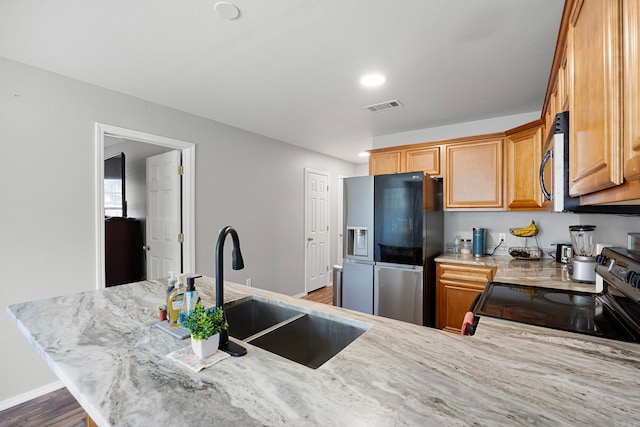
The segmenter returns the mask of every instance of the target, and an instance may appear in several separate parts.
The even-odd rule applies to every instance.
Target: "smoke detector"
[[[374,104],[367,106],[363,107],[365,108],[372,112],[376,112],[389,110],[399,108],[404,106],[399,100],[395,99],[393,100],[387,101],[380,103]]]
[[[233,20],[238,18],[240,14],[239,10],[236,6],[231,3],[224,1],[220,1],[215,4],[214,7],[217,14],[221,17],[228,20]]]

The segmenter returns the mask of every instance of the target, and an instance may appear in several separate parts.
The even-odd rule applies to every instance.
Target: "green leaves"
[[[217,307],[208,309],[205,309],[201,302],[198,302],[194,310],[185,317],[181,326],[191,331],[192,337],[197,340],[205,340],[216,334],[228,328],[228,324],[224,318],[223,311],[222,309]]]

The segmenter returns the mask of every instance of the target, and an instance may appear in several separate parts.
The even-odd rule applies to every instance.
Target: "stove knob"
[[[631,282],[631,285],[636,288],[640,288],[640,274],[636,273],[635,272]]]
[[[624,279],[626,283],[630,283],[631,284],[636,275],[637,277],[637,273],[633,271],[628,271]]]
[[[609,259],[608,257],[600,254],[596,256],[596,263],[603,266],[606,265]]]

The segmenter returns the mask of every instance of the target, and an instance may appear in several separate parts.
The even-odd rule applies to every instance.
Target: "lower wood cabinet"
[[[85,413],[86,417],[85,422],[86,427],[98,427],[98,425],[91,419],[89,415]]]
[[[437,263],[436,268],[436,328],[456,333],[460,333],[462,322],[464,317],[475,297],[483,291],[487,281],[493,280],[498,267],[479,266],[453,263]]]

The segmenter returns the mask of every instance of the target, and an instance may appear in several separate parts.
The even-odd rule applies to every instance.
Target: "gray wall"
[[[304,167],[330,172],[334,189],[339,175],[355,175],[355,165],[235,128],[0,58],[0,138],[6,163],[0,170],[2,203],[0,208],[2,277],[0,299],[4,306],[18,302],[95,289],[95,168],[94,123],[99,122],[196,143],[196,268],[198,273],[214,275],[214,245],[218,230],[229,223],[239,231],[247,268],[239,273],[227,268],[226,279],[243,283],[250,276],[255,286],[293,295],[304,292],[303,225]],[[0,391],[0,405],[57,380],[37,353],[6,315],[0,317],[3,349],[11,349],[0,354],[0,377],[4,386]],[[336,224],[336,190],[331,197],[331,224]],[[334,227],[331,243],[332,264],[336,256]]]

